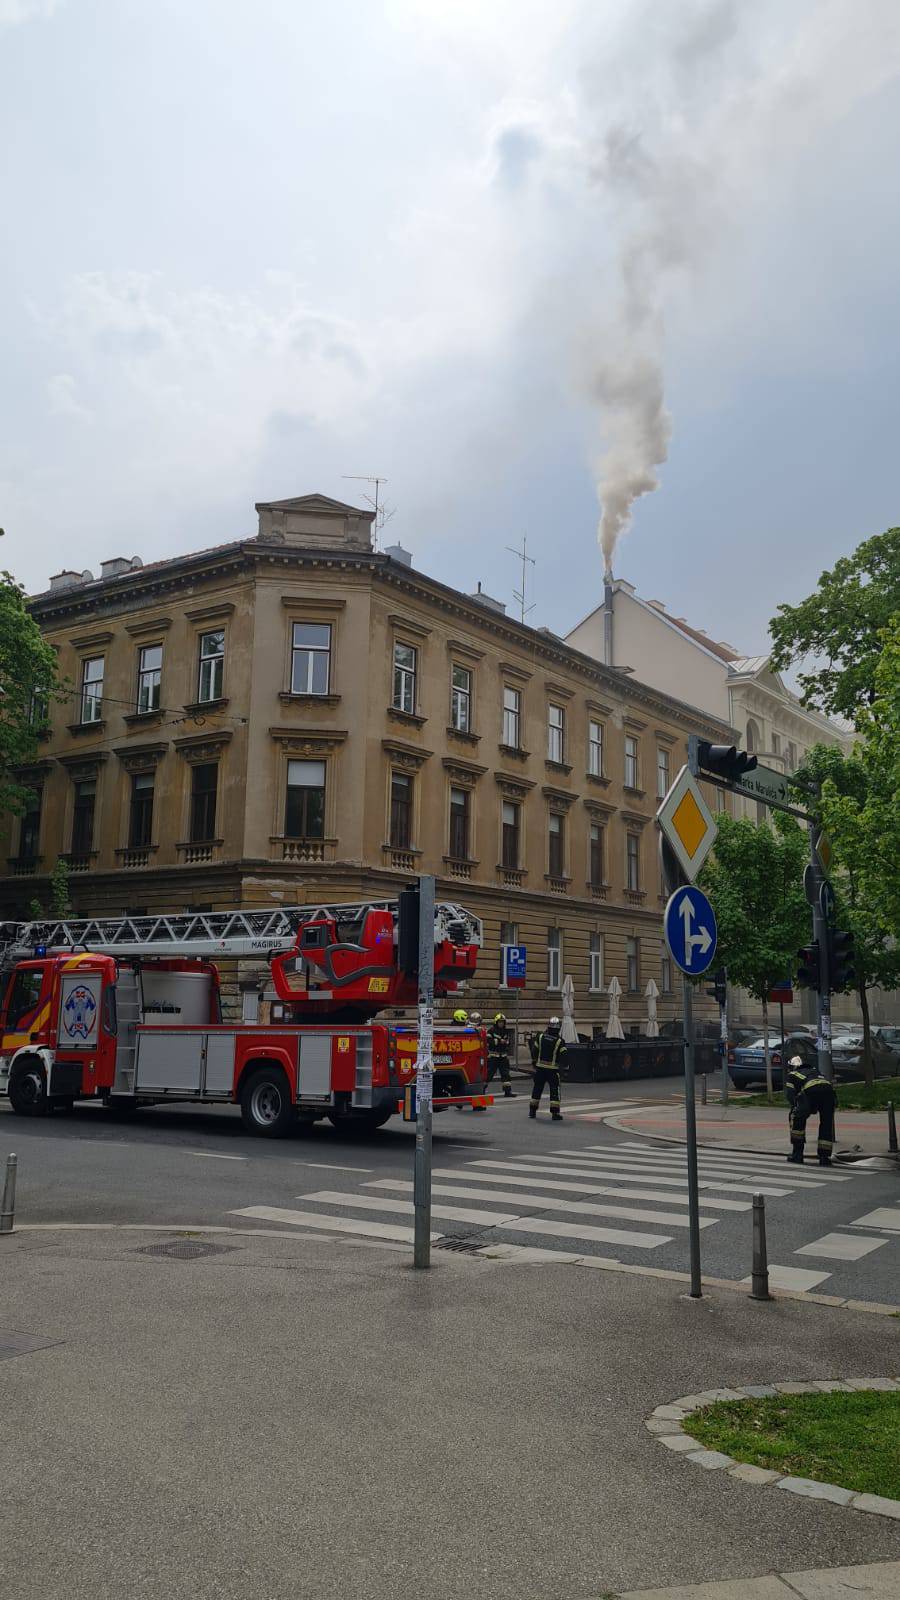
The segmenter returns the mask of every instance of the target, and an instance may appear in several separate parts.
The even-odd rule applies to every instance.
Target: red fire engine
[[[245,1127],[259,1135],[282,1136],[297,1119],[310,1123],[325,1117],[346,1130],[377,1129],[398,1109],[417,1062],[416,1028],[372,1020],[382,1009],[414,1005],[417,986],[398,963],[398,905],[397,901],[285,909],[0,925],[0,969],[8,973],[0,1009],[0,1088],[18,1114],[37,1115],[89,1098],[124,1107],[187,1101],[240,1104]],[[484,1103],[487,1067],[484,1030],[438,1024],[434,1040],[434,1104]],[[213,958],[261,955],[269,957],[276,995],[271,1023],[222,1023],[219,974]],[[456,905],[440,904],[435,909],[435,995],[447,995],[474,972],[482,934],[480,919]]]

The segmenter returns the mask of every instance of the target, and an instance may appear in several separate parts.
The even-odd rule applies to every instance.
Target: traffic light
[[[696,756],[697,768],[700,774],[706,773],[717,776],[730,783],[738,782],[743,777],[757,767],[758,761],[756,756],[739,749],[734,745],[721,745],[698,739],[696,746]]]
[[[706,988],[706,994],[715,1000],[720,1007],[726,1006],[727,996],[727,978],[725,968],[720,968],[713,975],[713,985]]]
[[[417,977],[419,969],[419,913],[420,899],[418,884],[402,888],[399,897],[397,945],[397,959],[400,970],[409,977]]]
[[[851,932],[830,928],[828,935],[828,965],[829,989],[833,992],[843,992],[854,987],[856,978],[855,965],[854,938]]]
[[[820,983],[820,949],[818,941],[813,941],[798,951],[797,960],[797,986],[818,990]]]

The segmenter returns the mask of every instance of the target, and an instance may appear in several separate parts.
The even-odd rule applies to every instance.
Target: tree
[[[822,573],[816,592],[797,605],[781,604],[769,628],[774,644],[770,659],[774,670],[782,670],[812,655],[820,663],[798,674],[804,704],[832,715],[842,716],[855,723],[861,710],[872,705],[876,696],[875,677],[881,653],[880,634],[900,608],[900,527],[864,541],[851,556],[839,559],[832,570]]]
[[[0,812],[22,813],[32,793],[17,775],[17,769],[36,758],[41,721],[36,712],[47,707],[58,686],[58,671],[55,653],[44,640],[37,625],[28,612],[22,588],[10,574],[3,572],[0,576]]]
[[[767,1091],[772,1098],[771,1062],[768,1039],[768,993],[773,984],[795,968],[797,953],[810,931],[810,912],[803,893],[802,880],[808,849],[805,832],[790,817],[777,815],[773,827],[721,814],[717,819],[719,829],[713,855],[704,868],[699,882],[711,899],[718,924],[718,962],[727,968],[729,981],[745,989],[762,1004]]]
[[[68,863],[63,857],[58,857],[50,875],[50,908],[53,916],[64,919],[72,914],[72,906],[70,892],[70,871]]]
[[[837,747],[819,745],[811,749],[792,782],[825,823],[833,848],[832,880],[836,895],[835,926],[853,933],[856,980],[853,989],[858,997],[862,1015],[864,1040],[863,1069],[866,1083],[874,1082],[868,992],[873,986],[891,990],[900,980],[900,953],[893,930],[879,916],[875,879],[879,890],[885,876],[897,882],[900,875],[899,838],[894,852],[884,850],[884,835],[880,824],[876,850],[871,831],[859,824],[872,791],[873,771],[856,751],[848,757]],[[900,772],[894,777],[894,797]],[[810,801],[810,793],[823,797]],[[878,666],[876,682],[883,669]],[[900,683],[895,694],[900,697]]]

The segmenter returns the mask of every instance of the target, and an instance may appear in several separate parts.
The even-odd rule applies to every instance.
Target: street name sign
[[[686,878],[693,883],[717,837],[718,827],[688,766],[683,766],[660,806],[656,819]]]
[[[708,969],[715,957],[717,941],[717,926],[712,906],[706,896],[692,884],[679,889],[669,898],[664,915],[664,932],[667,945],[675,962],[684,973],[690,976],[698,976]]]
[[[735,791],[755,800],[779,806],[790,804],[788,780],[785,774],[758,764],[755,769],[735,780],[730,786]]]

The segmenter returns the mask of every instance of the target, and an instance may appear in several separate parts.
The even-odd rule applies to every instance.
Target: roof
[[[714,640],[702,631],[692,627],[682,618],[673,617],[668,611],[658,613],[664,617],[678,630],[724,661],[730,663],[737,659],[732,648],[723,642]]]
[[[729,674],[736,675],[755,675],[764,669],[769,663],[769,655],[761,655],[752,657],[735,657],[729,661]]]

